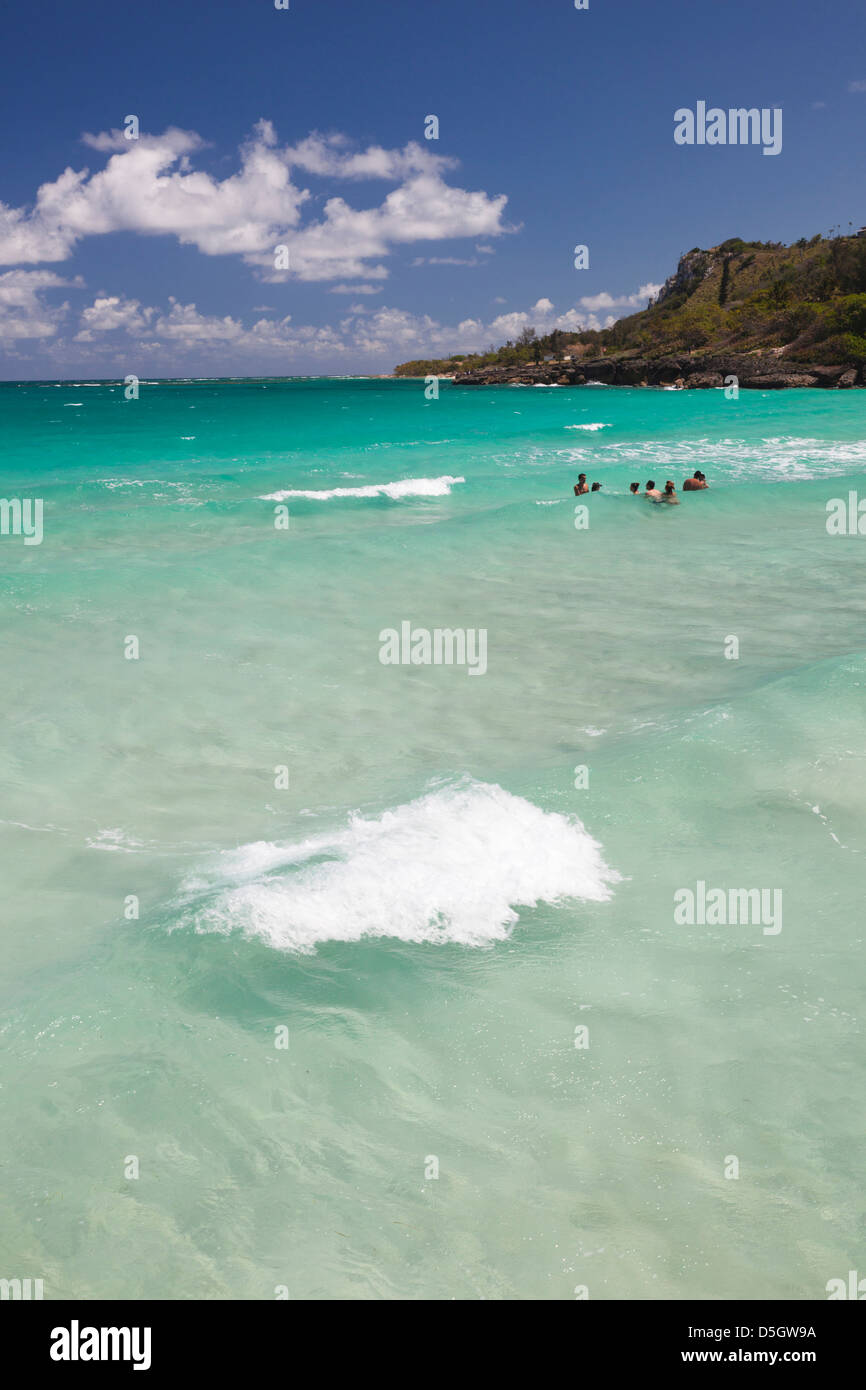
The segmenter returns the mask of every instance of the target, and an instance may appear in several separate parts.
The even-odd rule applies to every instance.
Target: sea
[[[855,390],[786,392],[462,386],[417,380],[263,379],[117,382],[25,382],[0,385],[0,545],[2,974],[0,978],[0,1278],[43,1279],[45,1299],[384,1300],[826,1299],[828,1282],[863,1266],[863,978],[866,823],[866,534],[865,394]],[[680,505],[654,505],[628,489],[674,480]],[[579,471],[602,490],[575,498]],[[680,491],[697,468],[708,490]]]

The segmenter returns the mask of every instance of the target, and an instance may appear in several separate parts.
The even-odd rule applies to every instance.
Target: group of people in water
[[[654,480],[649,480],[646,485],[644,493],[640,494],[640,485],[638,481],[630,484],[630,493],[634,495],[642,495],[653,503],[680,504],[675,485],[671,479],[667,481],[663,492],[657,489]],[[682,491],[702,490],[708,487],[705,475],[701,470],[696,470],[693,476],[684,481]],[[591,492],[601,491],[602,484],[594,481],[591,486],[587,482],[585,473],[581,473],[574,487],[574,494],[578,496]]]

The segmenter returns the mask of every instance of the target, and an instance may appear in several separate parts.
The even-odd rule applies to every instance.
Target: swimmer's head
[[[633,482],[630,486],[630,492],[633,494],[637,493],[639,489],[639,482]]]
[[[591,487],[591,491],[594,492],[601,490],[602,485],[598,482],[594,482]]]
[[[655,482],[651,479],[647,484],[647,490],[655,489]]]
[[[670,495],[675,492],[675,486],[672,481],[668,480],[665,485],[665,494]]]
[[[579,476],[578,481],[583,483],[586,479],[586,474],[584,473],[580,473]]]

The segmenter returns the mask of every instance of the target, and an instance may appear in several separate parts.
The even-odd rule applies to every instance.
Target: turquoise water
[[[45,499],[42,544],[0,536],[3,703],[0,822],[3,911],[0,1276],[44,1278],[46,1298],[295,1298],[575,1298],[825,1298],[826,1282],[862,1265],[862,972],[866,652],[865,537],[827,535],[826,502],[864,486],[866,399],[860,392],[741,393],[443,387],[432,402],[419,381],[272,381],[147,383],[133,402],[116,386],[29,384],[0,386],[0,496]],[[383,665],[379,633],[403,624],[486,632],[485,674],[457,665]],[[781,891],[784,923],[679,924],[673,895],[697,885]],[[630,480],[681,481],[699,466],[712,486],[669,509],[627,495]],[[579,470],[604,484],[577,530],[571,489]]]

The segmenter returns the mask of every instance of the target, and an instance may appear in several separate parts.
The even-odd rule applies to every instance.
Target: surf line
[[[379,632],[379,662],[384,665],[448,665],[465,666],[470,676],[484,675],[487,669],[487,628],[440,629],[413,628],[410,621],[403,620],[398,631],[391,627]]]

